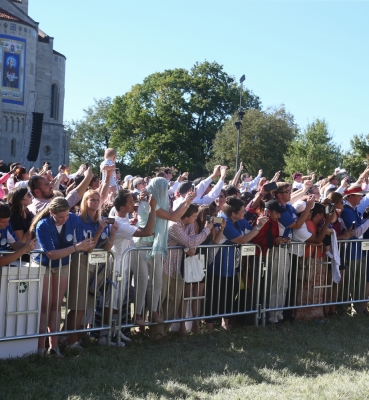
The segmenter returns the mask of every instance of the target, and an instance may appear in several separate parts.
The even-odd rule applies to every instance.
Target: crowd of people
[[[242,162],[233,179],[227,181],[227,166],[216,165],[211,175],[190,180],[187,171],[173,180],[171,168],[161,168],[154,177],[126,176],[122,179],[116,164],[116,151],[110,148],[105,151],[99,175],[94,175],[90,166],[81,165],[78,171],[71,174],[67,165],[61,165],[55,178],[47,162],[36,173],[32,167],[29,171],[19,163],[12,164],[9,172],[0,176],[0,250],[14,250],[0,256],[0,266],[6,266],[20,259],[34,266],[44,266],[46,271],[43,283],[40,325],[40,333],[59,331],[63,297],[68,296],[67,326],[81,327],[83,320],[92,323],[91,300],[85,293],[90,290],[96,266],[88,263],[88,253],[98,249],[114,252],[116,261],[116,274],[123,277],[123,301],[129,301],[130,281],[135,289],[133,323],[142,331],[148,322],[154,322],[152,330],[164,337],[172,325],[164,322],[184,317],[189,308],[192,316],[197,318],[192,324],[192,332],[200,332],[200,317],[204,316],[207,330],[213,329],[213,315],[226,315],[220,324],[226,330],[231,329],[235,297],[248,282],[248,277],[241,273],[242,261],[238,245],[256,244],[256,254],[251,261],[257,266],[260,258],[271,266],[265,276],[257,276],[259,271],[253,270],[253,280],[267,286],[265,307],[273,310],[268,313],[268,323],[277,324],[286,319],[317,319],[336,314],[336,304],[298,309],[298,305],[321,304],[328,298],[337,300],[345,273],[350,276],[346,290],[349,299],[360,300],[359,311],[368,315],[366,300],[369,296],[369,275],[361,242],[355,240],[369,237],[369,217],[368,167],[356,181],[339,169],[327,177],[297,172],[292,176],[292,184],[281,179],[279,171],[269,180],[260,169],[255,178],[244,172]],[[50,336],[48,353],[62,358],[58,343],[58,336]],[[121,303],[118,291],[110,284],[113,295],[113,314],[118,316]],[[82,349],[76,333],[67,337],[67,348]],[[321,286],[322,277],[332,285],[317,294],[308,289],[312,285]],[[308,277],[301,279],[297,275],[309,259]],[[39,339],[39,354],[45,354],[46,341],[45,337]],[[183,321],[178,328],[183,335],[188,331]],[[329,271],[321,261],[324,257],[330,260]],[[128,248],[135,248],[130,257],[123,257]],[[102,344],[108,343],[105,332],[98,341]],[[132,340],[129,336],[121,333],[122,343]],[[195,264],[203,265],[194,279]],[[110,308],[110,295],[102,307]],[[212,245],[212,251],[204,249],[200,245]],[[346,240],[346,247],[339,246],[339,240]],[[192,296],[191,307],[187,308],[188,299]],[[35,248],[41,252],[29,255]],[[169,249],[174,246],[182,246],[174,250]]]

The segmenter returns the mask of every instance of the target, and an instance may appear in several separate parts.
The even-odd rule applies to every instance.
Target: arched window
[[[59,92],[57,84],[52,84],[51,89],[51,95],[50,114],[50,118],[52,118],[56,120],[58,119],[59,98]]]
[[[12,139],[11,142],[11,156],[16,156],[16,139]]]

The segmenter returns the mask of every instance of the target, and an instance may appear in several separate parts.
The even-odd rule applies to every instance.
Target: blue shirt
[[[60,235],[56,228],[55,222],[51,216],[49,216],[39,221],[36,227],[36,236],[42,250],[46,252],[69,247],[83,240],[84,240],[83,234],[83,230],[78,217],[74,213],[69,213],[69,218],[63,226]],[[46,254],[42,254],[42,265],[49,266],[50,261]],[[61,266],[68,265],[69,261],[69,256],[62,258]],[[51,261],[52,268],[59,267],[59,259]],[[35,259],[38,263],[40,258],[39,255]]]
[[[357,211],[357,210],[348,205],[345,205],[342,211],[341,216],[342,220],[343,220],[346,227],[348,230],[352,225],[354,220],[356,224],[356,228],[362,225],[363,221],[360,214]],[[350,260],[360,259],[363,257],[361,249],[361,242],[356,242],[351,245],[352,246],[348,245],[346,251],[346,259],[352,259]],[[352,237],[347,240],[353,240],[358,239],[357,237]]]
[[[240,236],[243,236],[253,229],[252,228],[251,225],[244,219],[238,221],[234,223],[229,219],[227,219],[223,234],[227,239],[223,244],[229,245],[233,245],[233,247],[221,247],[217,253],[214,262],[214,264],[209,266],[209,272],[217,276],[227,277],[231,277],[236,274],[235,267],[235,244],[231,240],[236,238]],[[236,258],[240,256],[239,254],[239,250],[237,247],[236,252]]]
[[[288,227],[293,224],[296,220],[297,218],[295,209],[288,203],[287,202],[286,206],[281,205],[281,207],[285,209],[287,211],[283,213],[282,212],[280,218],[278,219],[279,229],[279,235],[285,238],[290,237],[291,239],[292,235],[292,228]]]
[[[92,221],[90,217],[88,215],[87,218],[88,222],[85,222],[82,218],[82,216],[78,216],[79,222],[82,228],[83,234],[84,239],[87,239],[87,231],[91,231],[92,233],[92,237],[94,236],[99,227],[99,223],[98,221],[96,222]],[[101,243],[107,239],[109,235],[109,228],[110,227],[106,226],[100,235],[97,242],[96,247],[96,248],[100,248]]]
[[[18,241],[18,239],[17,239],[10,223],[11,222],[8,222],[8,226],[4,229],[0,229],[0,250],[7,250],[8,248],[8,244],[13,243]]]

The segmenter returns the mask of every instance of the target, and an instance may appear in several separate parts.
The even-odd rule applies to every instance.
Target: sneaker
[[[132,343],[132,339],[129,337],[128,337],[121,332],[120,334],[121,340],[122,341],[128,343]]]
[[[108,345],[107,341],[107,337],[106,335],[104,336],[100,337],[97,343],[100,346],[106,346]],[[116,343],[112,342],[111,342],[110,346],[112,347],[116,346]]]
[[[80,344],[77,340],[74,344],[67,345],[66,348],[66,349],[70,350],[71,349],[80,351],[85,350]]]
[[[57,348],[49,348],[46,353],[47,355],[52,356],[58,358],[64,358],[64,355],[61,354],[60,351],[59,347],[55,347]]]

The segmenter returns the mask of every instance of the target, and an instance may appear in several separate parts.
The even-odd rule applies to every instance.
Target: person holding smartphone
[[[68,314],[67,325],[67,330],[72,330],[80,329],[82,318],[85,312],[87,315],[87,323],[92,323],[94,316],[94,300],[92,296],[86,296],[89,292],[89,284],[95,275],[96,264],[88,264],[88,255],[85,251],[72,259],[71,272],[68,303],[70,310]],[[106,219],[101,219],[101,196],[98,190],[88,190],[84,195],[82,199],[80,208],[81,212],[78,218],[84,238],[92,240],[92,245],[89,251],[90,253],[95,247],[107,251],[111,250],[118,227],[113,218],[113,224],[108,224]],[[81,349],[78,340],[78,332],[68,336],[68,343],[71,348]]]
[[[40,333],[53,332],[60,330],[61,309],[62,303],[68,284],[69,268],[70,256],[81,251],[87,251],[93,247],[93,239],[84,239],[81,225],[77,216],[69,212],[70,206],[67,200],[62,197],[54,197],[44,210],[39,213],[32,222],[31,231],[35,229],[38,242],[43,253],[34,258],[36,263],[46,267],[46,271],[43,283],[40,324]],[[50,346],[48,354],[57,357],[63,357],[58,346],[58,336],[52,336],[49,338]],[[40,354],[43,354],[45,350],[45,337],[39,339],[38,345]]]

